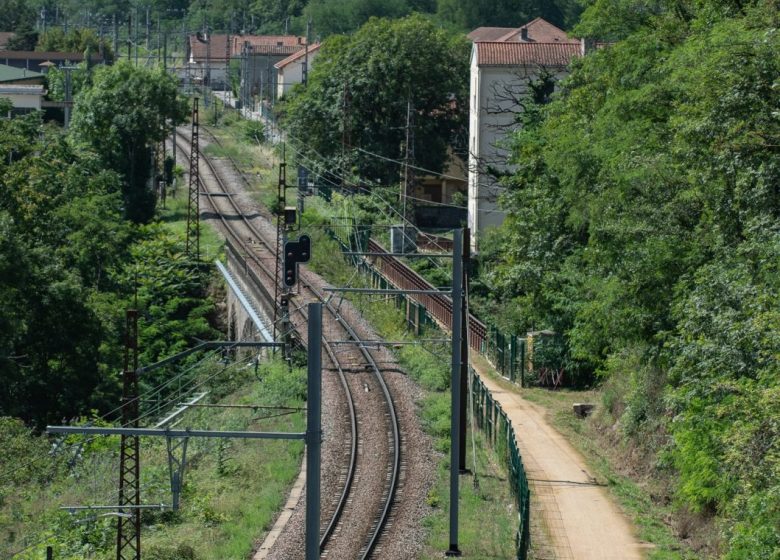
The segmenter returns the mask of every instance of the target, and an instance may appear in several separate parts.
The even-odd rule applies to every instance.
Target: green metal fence
[[[506,414],[492,396],[481,380],[472,370],[472,381],[470,389],[474,405],[474,416],[477,424],[485,435],[488,441],[509,471],[509,482],[514,499],[518,514],[518,526],[516,532],[516,560],[527,560],[530,541],[530,489],[518,447],[514,429]]]
[[[521,386],[525,386],[526,342],[525,338],[512,334],[511,335],[500,332],[496,327],[489,325],[485,344],[482,352],[500,374]]]

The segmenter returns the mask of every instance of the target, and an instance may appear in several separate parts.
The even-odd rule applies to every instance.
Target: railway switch
[[[289,287],[293,286],[297,283],[298,269],[298,264],[310,261],[310,248],[311,246],[310,237],[306,235],[301,235],[297,241],[287,241],[284,246],[284,284]]]

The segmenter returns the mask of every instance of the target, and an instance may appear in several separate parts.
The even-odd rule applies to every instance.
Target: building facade
[[[312,64],[319,51],[320,43],[314,43],[307,49],[300,50],[274,65],[277,72],[277,99],[282,97],[297,84],[303,83],[304,67],[305,65],[307,73],[311,68]]]
[[[583,54],[583,42],[568,37],[565,32],[542,19],[538,18],[519,28],[479,28],[468,35],[473,42],[470,70],[470,106],[468,184],[468,221],[471,232],[472,251],[478,251],[479,241],[486,231],[502,224],[506,215],[499,205],[499,199],[503,189],[499,177],[512,171],[507,140],[512,131],[517,129],[523,102],[530,97],[550,94],[559,80],[567,74],[567,68],[573,59]]]

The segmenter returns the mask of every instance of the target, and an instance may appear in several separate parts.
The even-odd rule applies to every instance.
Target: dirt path
[[[532,516],[541,514],[543,529],[549,536],[551,551],[546,551],[545,558],[584,560],[631,560],[644,558],[643,546],[636,537],[634,528],[609,497],[606,489],[596,484],[580,454],[546,421],[544,409],[523,399],[517,392],[503,387],[488,373],[492,368],[480,357],[472,357],[472,365],[512,422],[531,488],[532,496]]]

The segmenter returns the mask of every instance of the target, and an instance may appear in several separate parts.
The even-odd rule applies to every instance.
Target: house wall
[[[507,214],[498,208],[498,198],[503,189],[488,172],[488,168],[511,172],[512,168],[508,161],[511,152],[503,145],[509,133],[516,128],[518,114],[521,110],[516,100],[528,94],[528,84],[539,77],[540,68],[521,66],[477,66],[476,47],[472,51],[470,78],[469,168],[468,185],[468,210],[469,226],[472,232],[471,240],[473,252],[478,251],[479,241],[486,231],[502,224]],[[558,69],[553,71],[556,81],[566,75],[565,69]]]
[[[277,98],[280,98],[296,84],[301,83],[303,79],[303,63],[296,61],[278,70]]]
[[[14,93],[4,92],[0,86],[0,99],[6,99],[10,100],[13,106],[12,113],[16,114],[34,110],[41,110],[42,93]]]
[[[262,98],[274,99],[277,93],[278,75],[278,70],[273,66],[288,56],[288,54],[275,55],[257,54],[254,53],[247,56],[244,62],[245,72],[242,79],[249,92]]]
[[[195,62],[191,60],[185,68],[177,69],[177,74],[179,78],[183,83],[187,83],[188,80],[192,80],[202,84],[208,74],[210,87],[215,90],[226,90],[228,83],[226,79],[227,75],[227,66],[224,60],[212,60],[208,66],[208,73],[205,61],[201,61]]]
[[[303,57],[278,70],[277,97],[280,98],[290,90],[295,85],[303,82],[303,68],[305,57]],[[320,49],[313,49],[308,55],[309,72],[311,72],[312,64]]]

